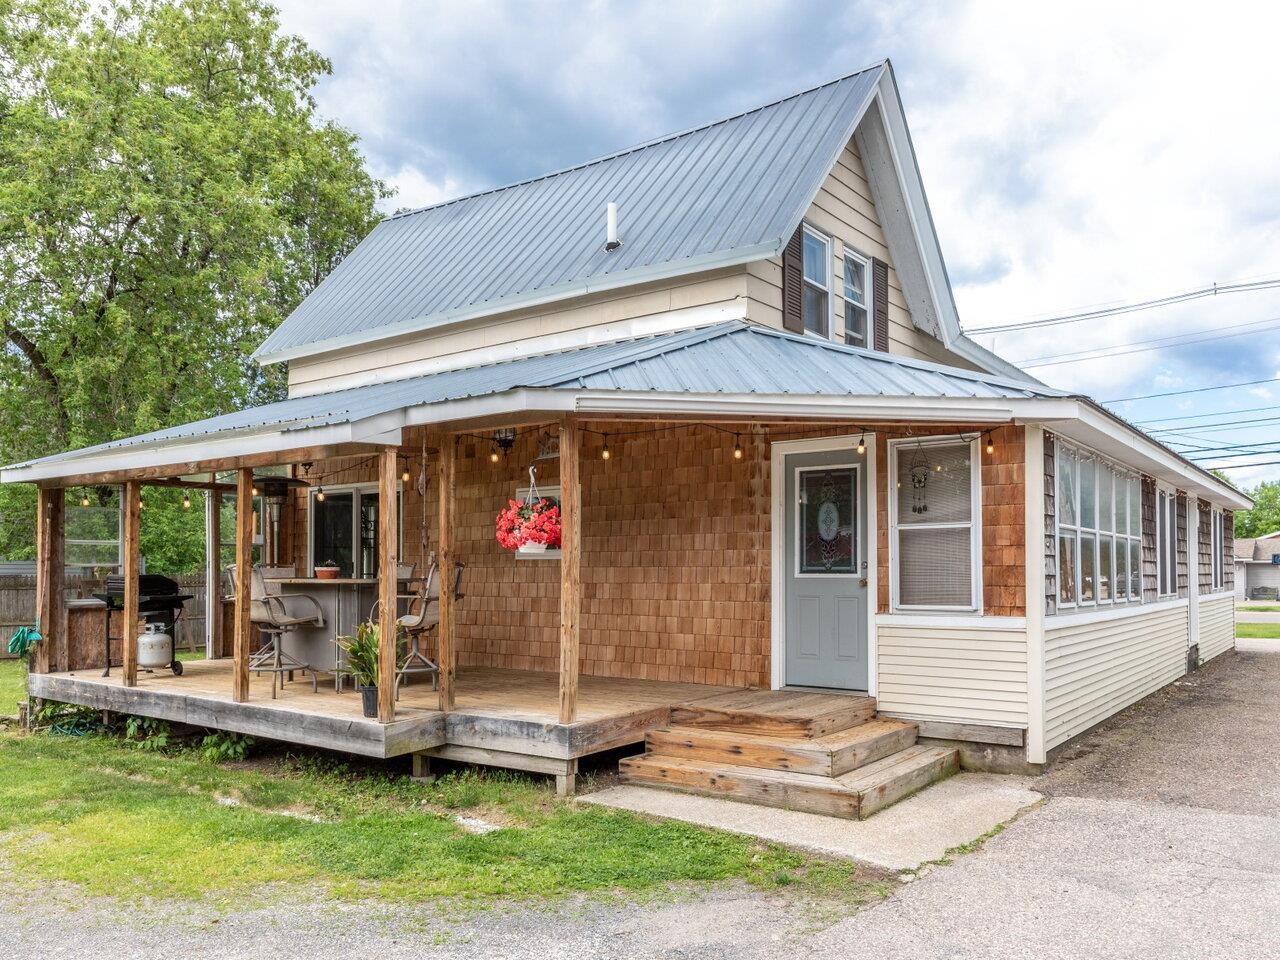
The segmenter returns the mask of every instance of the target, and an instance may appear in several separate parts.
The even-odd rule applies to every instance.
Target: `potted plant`
[[[561,523],[559,506],[551,500],[541,498],[535,501],[518,502],[512,499],[495,520],[495,537],[504,548],[525,553],[540,553],[550,548],[559,548],[561,544]]]
[[[317,579],[334,580],[338,578],[340,571],[340,566],[332,560],[328,560],[323,563],[315,566],[314,572]]]
[[[345,654],[346,666],[362,696],[363,716],[376,719],[378,712],[379,638],[379,626],[370,620],[358,624],[354,636],[339,636],[336,641]]]

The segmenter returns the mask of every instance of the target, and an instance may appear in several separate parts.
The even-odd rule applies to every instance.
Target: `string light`
[[[496,446],[491,446],[491,451],[489,455],[489,458],[492,463],[498,463],[500,458],[499,452]]]
[[[866,450],[865,437],[865,432],[860,437],[860,438],[855,451],[860,455],[865,454]]]
[[[255,497],[259,496],[259,490],[255,483],[251,488],[251,495]]]
[[[411,476],[409,469],[405,468],[402,472],[401,477],[402,482],[406,484],[410,482]]]
[[[600,455],[602,460],[609,460],[611,457],[611,453],[608,441],[608,434],[603,434],[604,440]]]
[[[986,451],[987,454],[993,454],[995,449],[993,437],[990,433],[987,434]]]
[[[734,459],[741,460],[743,457],[743,451],[740,442],[739,436],[735,434],[735,444],[733,452]]]
[[[90,506],[90,499],[87,491],[84,491],[80,500],[80,507],[86,507]]]
[[[318,486],[315,498],[318,502],[325,502],[325,494],[322,486]]]
[[[184,493],[182,501],[182,508],[185,510],[189,510],[191,507],[191,499],[189,493]]]

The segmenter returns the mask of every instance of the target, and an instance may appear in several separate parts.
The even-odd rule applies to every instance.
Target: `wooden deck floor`
[[[404,686],[393,723],[384,725],[362,717],[360,695],[349,687],[341,694],[335,693],[331,675],[320,673],[319,692],[313,692],[309,675],[282,685],[273,701],[269,676],[251,677],[249,703],[233,702],[230,660],[189,661],[181,678],[164,671],[140,673],[137,687],[124,688],[118,670],[105,679],[97,670],[30,675],[28,687],[34,696],[370,756],[387,757],[448,746],[474,748],[567,760],[643,740],[644,731],[667,723],[673,706],[727,693],[728,687],[584,676],[579,681],[577,720],[569,725],[558,724],[558,679],[555,674],[490,668],[460,669],[456,684],[456,709],[446,717],[437,710],[437,696],[426,681]]]

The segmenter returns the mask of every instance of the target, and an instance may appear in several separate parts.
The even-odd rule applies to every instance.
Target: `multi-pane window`
[[[1159,489],[1156,501],[1157,565],[1158,594],[1162,597],[1175,595],[1177,591],[1177,533],[1176,496],[1171,492]]]
[[[846,252],[844,260],[843,303],[844,323],[844,340],[846,344],[864,347],[868,345],[867,335],[870,300],[869,291],[869,265],[867,260],[854,253]]]
[[[948,439],[898,441],[890,443],[891,475],[896,479],[890,500],[892,560],[891,577],[894,607],[902,609],[978,610],[981,606],[980,550],[978,517],[980,508],[977,440]]]
[[[803,263],[802,318],[805,331],[826,337],[828,333],[830,312],[830,281],[832,260],[829,239],[805,226],[802,237]]]
[[[1225,530],[1225,517],[1222,511],[1215,508],[1211,514],[1211,553],[1212,587],[1215,591],[1223,589],[1225,585],[1224,556]]]
[[[1141,600],[1141,492],[1140,477],[1087,451],[1059,442],[1056,457],[1056,487],[1059,606],[1086,606],[1133,602]]]

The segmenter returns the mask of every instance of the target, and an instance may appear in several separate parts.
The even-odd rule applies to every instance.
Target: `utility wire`
[[[1251,335],[1261,332],[1280,323],[1280,318],[1271,318],[1263,320],[1249,322],[1211,329],[1191,331],[1173,336],[1120,344],[1116,347],[1134,347],[1128,350],[1119,350],[1115,348],[1100,348],[1068,354],[1062,354],[1026,360],[1016,361],[1021,367],[1039,367],[1126,355],[1171,347]],[[1240,332],[1223,334],[1218,330],[1236,330]]]
[[[1274,377],[1265,379],[1179,390],[1107,400],[1103,403],[1118,403],[1175,396],[1249,386],[1280,382],[1280,377]]]
[[[1203,469],[1212,470],[1227,470],[1239,468],[1255,467],[1280,465],[1280,460],[1274,460],[1255,463],[1233,464],[1220,464],[1206,467]]]
[[[1136,425],[1144,425],[1198,419],[1208,417],[1276,410],[1280,410],[1280,406],[1272,404],[1266,406],[1228,410],[1223,410],[1196,414],[1135,421]],[[1194,429],[1194,424],[1187,424],[1186,429]]]
[[[1280,277],[1257,281],[1233,283],[1220,285],[1216,283],[1208,287],[1130,304],[1102,308],[1042,319],[1016,322],[968,329],[967,333],[976,334],[1013,331],[1052,326],[1137,312],[1222,294],[1255,291],[1280,287]]]

